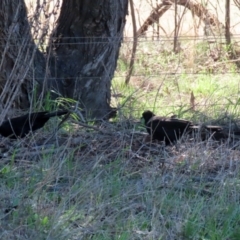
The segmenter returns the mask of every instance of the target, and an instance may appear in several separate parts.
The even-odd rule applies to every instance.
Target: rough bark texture
[[[122,38],[123,30],[125,23],[125,16],[127,12],[127,0],[67,0],[63,1],[62,8],[58,23],[53,35],[52,44],[49,49],[54,51],[54,55],[51,59],[51,72],[56,81],[53,85],[58,93],[64,96],[79,100],[83,108],[91,111],[91,116],[98,117],[102,117],[110,111],[110,100],[111,96],[110,91],[111,80],[115,70]]]
[[[1,103],[8,103],[8,108],[13,104],[13,100],[19,104],[15,107],[27,108],[31,105],[32,93],[32,89],[38,84],[41,94],[46,90],[55,90],[57,96],[61,96],[78,100],[83,108],[93,117],[104,117],[110,110],[110,93],[111,81],[115,70],[124,27],[128,0],[64,0],[62,6],[60,16],[50,42],[46,55],[39,51],[31,36],[31,20],[27,19],[26,8],[24,0],[0,0],[0,53],[1,57],[0,66],[0,99]],[[3,108],[7,107],[3,104]]]
[[[9,1],[11,0],[1,0],[0,3],[0,98],[1,108],[10,108],[10,106],[14,105],[14,107],[23,108],[29,107],[28,91],[30,92],[32,76],[33,77],[31,69],[34,54],[37,50],[31,36],[30,27],[27,17],[25,4],[23,0]]]

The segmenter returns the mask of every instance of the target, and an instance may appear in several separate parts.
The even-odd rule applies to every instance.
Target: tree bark
[[[56,27],[51,36],[51,40],[47,49],[47,54],[42,53],[32,39],[31,30],[32,23],[27,18],[27,12],[24,0],[1,0],[0,5],[0,53],[1,57],[0,66],[0,102],[3,103],[1,107],[6,108],[17,102],[14,106],[20,108],[27,108],[32,105],[32,92],[37,84],[40,95],[52,89],[55,93],[53,97],[60,96],[77,100],[91,117],[101,118],[107,115],[111,109],[110,104],[111,94],[110,90],[111,86],[111,82],[116,66],[125,23],[125,17],[127,13],[128,0],[63,0],[60,15]]]
[[[119,50],[123,35],[123,31],[125,24],[125,18],[127,11],[127,0],[102,0],[98,1],[94,0],[64,0],[62,6],[61,13],[56,27],[52,37],[52,43],[49,49],[55,51],[51,58],[51,74],[56,80],[51,87],[54,87],[56,91],[63,96],[79,100],[82,108],[86,109],[91,116],[96,117],[102,117],[108,113],[111,109],[110,104],[111,95],[110,91],[111,83],[116,66]]]
[[[34,75],[35,76],[39,74],[36,70],[34,74],[34,64],[35,56],[41,55],[32,38],[31,33],[31,27],[27,18],[27,12],[25,4],[23,0],[10,1],[8,0],[1,0],[0,5],[0,105],[1,109],[8,109],[13,106],[16,108],[29,108],[30,104],[29,98],[32,92]]]

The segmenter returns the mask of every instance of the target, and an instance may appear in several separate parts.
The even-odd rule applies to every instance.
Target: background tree
[[[13,105],[19,108],[28,108],[32,105],[33,93],[37,84],[38,88],[38,96],[42,98],[47,91],[53,90],[52,97],[61,96],[74,99],[79,101],[81,107],[88,111],[92,117],[105,117],[111,110],[110,104],[111,92],[110,93],[111,82],[116,66],[124,27],[128,4],[128,0],[102,0],[98,1],[92,0],[63,0],[57,24],[52,33],[45,53],[39,50],[40,43],[37,38],[34,42],[31,34],[34,18],[27,18],[27,13],[26,6],[23,0],[10,1],[6,0],[2,0],[0,4],[0,22],[1,26],[0,37],[0,45],[1,58],[0,65],[1,109],[8,109]]]

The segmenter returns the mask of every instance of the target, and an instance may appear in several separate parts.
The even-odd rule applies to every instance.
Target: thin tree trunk
[[[6,0],[1,0],[0,5],[0,74],[0,98],[1,108],[7,110],[13,106],[17,108],[29,108],[30,104],[29,98],[32,92],[33,86],[32,81],[34,77],[38,75],[38,69],[33,72],[35,57],[37,55],[41,55],[32,39],[30,25],[27,19],[27,12],[25,4],[23,0],[10,1]]]
[[[130,60],[129,67],[127,75],[125,79],[125,84],[128,85],[131,78],[131,77],[133,70],[134,66],[135,58],[137,47],[137,42],[138,44],[137,37],[137,33],[136,20],[134,8],[133,0],[130,0],[130,6],[132,19],[133,27],[133,42],[131,58]]]
[[[225,9],[226,12],[225,17],[225,33],[226,43],[228,47],[229,47],[231,43],[230,28],[230,0],[226,0]]]

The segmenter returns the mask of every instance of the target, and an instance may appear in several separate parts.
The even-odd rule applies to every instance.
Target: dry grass
[[[13,142],[2,139],[0,146],[1,151],[0,174],[1,182],[0,186],[1,210],[0,239],[59,239],[107,240],[114,239],[126,240],[191,239],[240,239],[239,222],[240,211],[239,202],[240,196],[239,173],[240,143],[236,140],[215,143],[211,138],[203,142],[191,137],[187,137],[175,146],[164,147],[158,142],[149,142],[145,129],[137,121],[144,109],[154,109],[158,114],[169,115],[176,114],[181,117],[193,119],[197,122],[220,123],[229,126],[233,121],[239,124],[239,76],[233,63],[225,63],[227,54],[217,42],[209,46],[203,40],[192,43],[182,40],[182,51],[176,55],[172,53],[172,45],[168,41],[144,42],[139,44],[135,62],[134,75],[128,87],[123,84],[130,54],[129,46],[124,45],[121,52],[116,77],[113,82],[113,104],[121,108],[117,119],[109,123],[102,123],[91,129],[74,125],[70,119],[64,129],[57,134],[52,135],[54,125],[49,124],[43,129],[25,139]],[[220,55],[217,63],[213,60],[212,51]],[[193,92],[195,99],[191,102],[191,92]],[[224,121],[220,122],[222,115]]]
[[[66,133],[60,133],[51,138],[47,133],[44,137],[41,132],[24,140],[15,143],[9,148],[7,143],[3,144],[6,148],[1,161],[0,171],[1,181],[1,239],[152,239],[211,239],[212,234],[218,239],[238,239],[240,233],[238,229],[239,213],[239,160],[240,154],[238,142],[232,142],[218,143],[210,140],[203,142],[187,138],[176,146],[163,147],[160,143],[147,141],[145,132],[141,131],[138,123],[133,125],[129,128],[126,121],[115,123],[104,123],[98,126],[99,131],[83,128],[75,129],[76,134]]]

